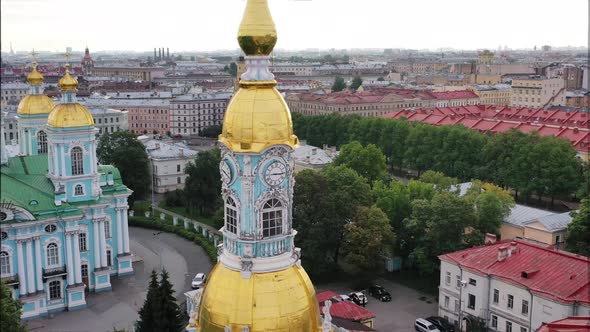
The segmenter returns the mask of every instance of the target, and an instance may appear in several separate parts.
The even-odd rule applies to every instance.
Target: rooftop
[[[575,317],[569,317],[549,323],[544,324],[535,332],[590,332],[590,316],[577,316]]]

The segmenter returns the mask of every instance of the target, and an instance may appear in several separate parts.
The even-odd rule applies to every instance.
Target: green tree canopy
[[[337,76],[332,86],[332,92],[336,92],[343,91],[345,88],[346,90],[346,84],[343,78],[339,76]]]
[[[160,309],[155,322],[155,331],[172,332],[176,332],[182,329],[182,324],[183,320],[180,308],[175,299],[173,287],[169,280],[169,274],[164,268],[160,275],[160,280],[158,290],[158,296],[157,300]]]
[[[155,270],[152,270],[150,277],[150,281],[148,286],[148,290],[145,301],[142,307],[139,312],[139,319],[135,325],[135,331],[140,332],[156,332],[156,320],[158,316],[161,309],[160,306],[160,302],[158,299],[159,286]]]
[[[361,77],[357,76],[355,77],[354,77],[349,88],[353,91],[357,91],[358,88],[362,85],[363,81]]]
[[[185,187],[184,191],[186,195],[186,200],[190,208],[202,215],[209,216],[213,214],[221,204],[221,187],[219,165],[221,158],[220,150],[216,148],[211,150],[199,153],[194,162],[190,162],[186,167],[185,171],[188,175],[185,183]]]
[[[452,188],[450,187],[458,184],[458,179],[446,176],[443,173],[430,170],[424,172],[420,177],[420,181],[425,183],[429,183],[433,184],[435,189],[438,191],[448,191]]]
[[[220,135],[222,131],[222,127],[219,125],[212,125],[201,130],[200,135],[201,136],[203,137],[216,138]]]
[[[579,254],[590,258],[590,247],[589,243],[590,235],[590,198],[583,198],[581,202],[579,211],[571,213],[573,220],[569,223],[567,231],[567,250],[573,253]]]
[[[375,180],[383,178],[386,174],[386,162],[385,157],[378,147],[373,144],[369,144],[363,147],[359,142],[355,141],[342,146],[339,155],[335,158],[334,163],[336,165],[343,165],[350,168],[368,180],[372,184]]]
[[[0,281],[0,330],[3,331],[19,332],[23,332],[27,331],[26,327],[21,322],[21,315],[22,311],[20,302],[12,298],[10,290],[6,286],[3,281]]]

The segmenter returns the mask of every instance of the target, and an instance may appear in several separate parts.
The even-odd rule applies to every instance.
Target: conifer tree
[[[159,284],[157,278],[157,273],[153,269],[150,276],[150,281],[147,294],[146,299],[143,306],[139,312],[139,319],[136,323],[135,331],[140,332],[152,332],[158,331],[155,326],[156,321],[159,310],[159,304],[160,302],[158,298],[159,294]]]
[[[167,332],[176,332],[181,329],[183,321],[180,308],[175,299],[173,287],[169,280],[169,274],[164,268],[160,275],[160,280],[157,300],[159,301],[159,312],[155,323],[156,325],[156,331]]]
[[[21,322],[20,315],[21,317],[21,306],[19,301],[13,299],[9,290],[4,284],[3,282],[0,282],[0,331],[13,331],[15,332],[26,331],[25,326]]]

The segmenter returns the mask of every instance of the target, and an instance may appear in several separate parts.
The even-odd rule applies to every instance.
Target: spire
[[[248,0],[242,20],[239,28],[238,37],[238,42],[241,48],[247,56],[252,56],[261,55],[268,56],[272,51],[277,41],[277,35],[274,23],[269,10],[267,0]]]
[[[71,55],[68,51],[64,55],[66,58],[66,62],[65,66],[66,68],[66,72],[64,76],[59,80],[58,85],[60,89],[62,92],[69,91],[76,91],[78,83],[76,79],[70,75],[70,68],[69,59]]]

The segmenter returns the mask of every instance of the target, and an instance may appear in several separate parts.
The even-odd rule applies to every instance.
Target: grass
[[[180,215],[194,220],[207,225],[218,228],[212,216],[206,217],[208,216],[203,216],[195,212],[188,210],[184,207],[175,207],[166,205],[166,201],[161,201],[158,205],[158,207],[175,213]]]
[[[383,276],[388,279],[405,286],[426,294],[436,297],[438,296],[439,274],[420,274],[416,271],[412,270],[404,270],[402,271],[387,273],[386,272]]]

